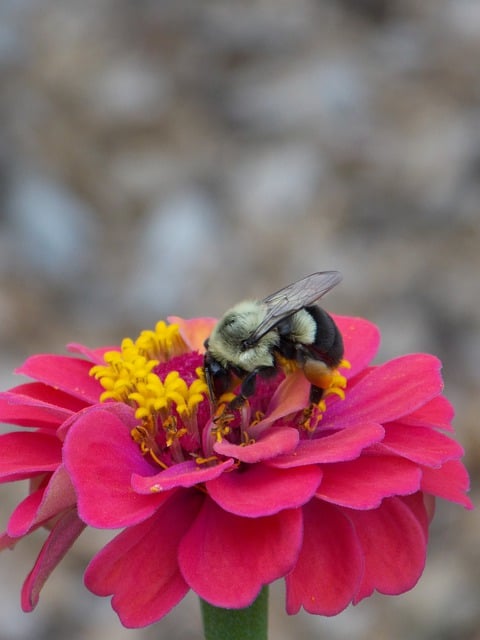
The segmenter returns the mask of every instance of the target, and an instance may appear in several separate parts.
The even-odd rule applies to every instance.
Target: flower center
[[[135,341],[128,338],[123,340],[119,351],[109,351],[104,354],[105,365],[93,366],[89,374],[97,378],[105,391],[100,395],[100,402],[111,401],[123,402],[134,408],[139,423],[132,431],[132,437],[139,445],[142,453],[149,454],[161,466],[166,468],[173,462],[183,458],[182,448],[191,453],[200,446],[197,418],[198,406],[205,400],[208,389],[203,377],[202,358],[199,354],[188,354],[188,348],[181,337],[178,325],[158,322],[154,331],[143,331]],[[185,379],[175,368],[175,363],[186,369]],[[182,437],[182,447],[178,443]]]
[[[249,429],[261,420],[279,383],[278,377],[272,380],[258,380],[257,391],[250,399],[250,410],[246,412],[227,413],[228,418],[211,421],[210,405],[203,367],[203,356],[197,352],[192,352],[182,338],[177,324],[167,324],[162,321],[157,323],[155,330],[143,330],[135,341],[126,337],[122,342],[119,350],[108,351],[104,355],[105,364],[93,366],[90,372],[100,383],[104,390],[100,397],[101,402],[122,402],[132,407],[138,423],[131,432],[132,438],[138,445],[143,455],[147,455],[163,469],[192,457],[200,464],[212,460],[214,443],[227,438],[233,443],[247,445],[253,441]],[[322,400],[317,404],[310,405],[293,421],[302,431],[312,434],[317,428],[327,407],[326,399],[333,394],[345,398],[346,378],[336,370],[326,373]],[[340,367],[349,368],[349,363],[342,360]],[[204,429],[208,424],[210,429],[204,433]],[[290,422],[293,418],[284,418]]]

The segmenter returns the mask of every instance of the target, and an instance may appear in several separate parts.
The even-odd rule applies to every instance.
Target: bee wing
[[[255,343],[282,320],[292,315],[304,307],[312,304],[324,295],[342,280],[342,275],[337,271],[325,271],[311,274],[296,282],[291,284],[268,296],[262,302],[266,308],[266,316],[245,342],[251,346]]]

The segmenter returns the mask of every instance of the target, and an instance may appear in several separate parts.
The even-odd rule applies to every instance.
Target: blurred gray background
[[[324,302],[330,311],[367,317],[380,326],[383,336],[380,360],[415,351],[429,351],[443,359],[447,395],[456,404],[458,437],[465,446],[476,499],[480,466],[479,432],[480,344],[480,2],[473,0],[254,0],[239,2],[180,0],[0,0],[0,378],[3,389],[15,382],[10,370],[29,354],[40,351],[62,352],[66,341],[80,341],[92,346],[114,343],[170,314],[217,315],[244,296],[262,296],[314,270],[340,269],[345,280]],[[479,513],[440,503],[433,528],[427,570],[414,592],[398,597],[376,596],[333,619],[285,615],[283,586],[273,588],[271,638],[480,640]],[[123,630],[106,600],[92,597],[82,585],[82,572],[89,558],[108,536],[92,532],[82,538],[48,582],[36,612],[21,614],[18,591],[44,537],[41,533],[0,559],[0,640],[70,638],[74,639],[201,638],[197,599],[190,597],[153,629]],[[2,488],[0,512],[3,524],[25,488]]]

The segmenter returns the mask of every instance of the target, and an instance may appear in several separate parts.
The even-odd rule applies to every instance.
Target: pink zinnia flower
[[[443,396],[439,360],[426,354],[407,355],[378,366],[370,366],[380,341],[377,329],[364,319],[334,316],[345,341],[345,358],[318,413],[305,420],[310,386],[300,372],[259,382],[256,393],[231,424],[213,423],[202,372],[202,349],[214,323],[211,319],[159,323],[154,332],[143,332],[136,341],[124,340],[120,349],[91,351],[77,345],[73,347],[83,358],[42,355],[28,359],[19,372],[38,380],[0,395],[0,419],[36,430],[5,434],[0,472],[5,480],[32,478],[31,493],[12,515],[3,539],[10,544],[44,523],[54,527],[23,589],[23,607],[32,609],[44,580],[84,526],[124,529],[93,558],[84,576],[88,589],[101,596],[113,595],[112,604],[125,626],[138,627],[158,621],[192,589],[205,601],[222,608],[247,608],[263,586],[279,578],[286,578],[288,613],[297,613],[301,607],[314,614],[333,615],[373,593],[398,594],[414,587],[423,570],[434,495],[472,507],[465,494],[469,478],[461,462],[462,448],[443,432],[451,431],[452,407]]]

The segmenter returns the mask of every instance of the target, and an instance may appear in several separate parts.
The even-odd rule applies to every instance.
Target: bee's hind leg
[[[325,389],[319,387],[312,384],[310,390],[309,399],[311,404],[316,405],[318,405],[321,401],[324,395],[325,391]]]
[[[331,383],[332,377],[331,369],[323,362],[319,360],[309,359],[303,364],[303,369],[305,376],[311,384],[309,398],[310,404],[303,412],[301,423],[304,429],[313,432],[317,427],[325,408],[325,404],[323,399],[326,391]]]
[[[346,386],[346,378],[338,372],[336,368],[329,367],[324,361],[310,359],[305,362],[304,369],[304,374],[311,384],[310,393],[310,403],[309,408],[305,409],[302,421],[304,428],[310,431],[314,431],[322,417],[322,415],[326,408],[325,401],[325,396],[334,394],[343,399],[345,397],[344,390]]]

